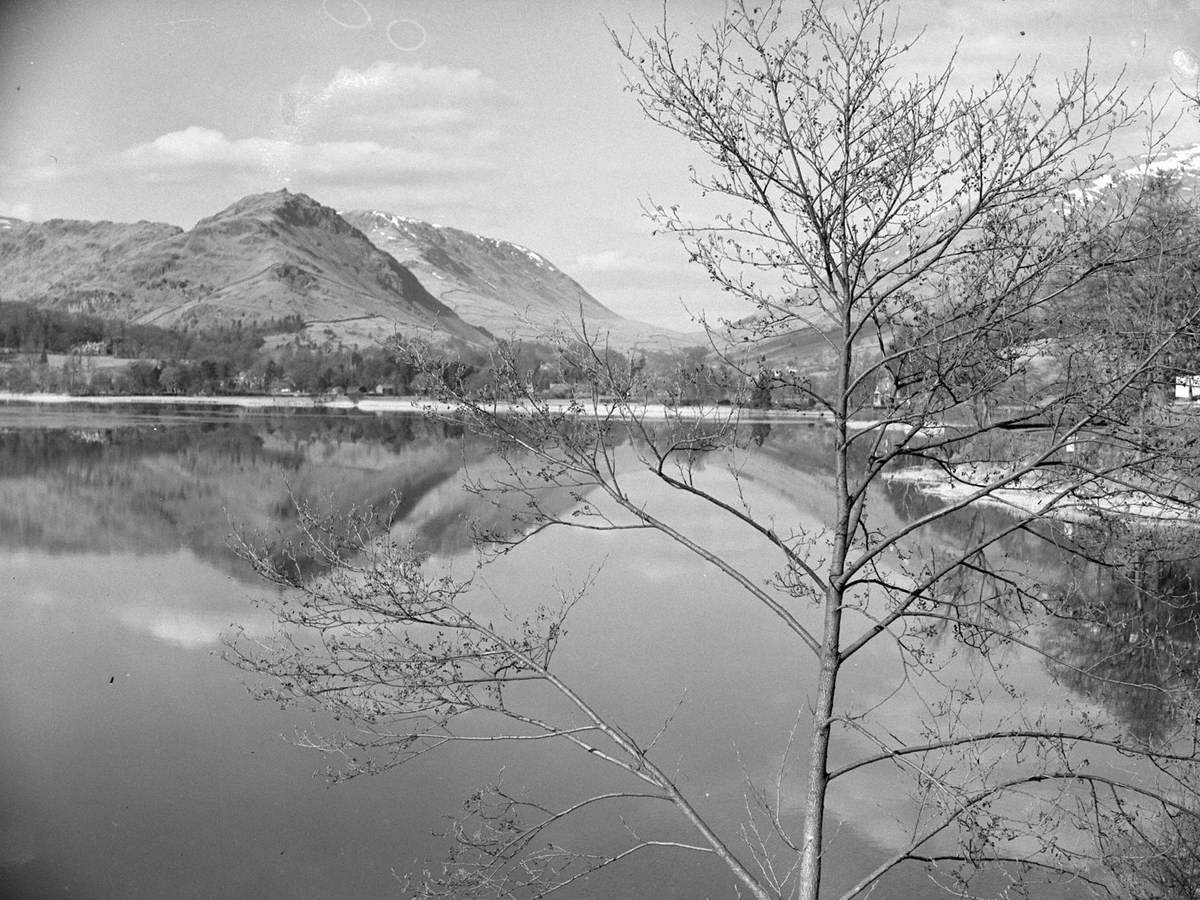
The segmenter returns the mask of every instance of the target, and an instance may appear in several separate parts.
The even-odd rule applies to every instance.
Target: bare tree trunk
[[[805,807],[807,812],[802,835],[800,879],[798,897],[802,900],[815,900],[819,897],[826,790],[828,785],[828,760],[837,677],[840,664],[838,651],[842,612],[841,589],[831,585],[827,593],[824,631],[816,701],[813,712],[813,732],[811,742]]]
[[[849,316],[843,319],[843,351],[841,355],[835,424],[838,444],[835,453],[835,472],[837,507],[833,549],[828,584],[825,593],[825,612],[819,659],[817,693],[812,715],[812,733],[806,793],[806,815],[801,841],[800,875],[798,889],[799,900],[818,900],[820,888],[826,793],[829,781],[828,759],[838,675],[841,663],[840,650],[844,589],[845,562],[849,548],[851,508],[848,485],[848,423],[853,352]]]

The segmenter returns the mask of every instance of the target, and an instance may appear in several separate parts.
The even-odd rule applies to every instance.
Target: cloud
[[[362,70],[341,67],[329,82],[314,89],[302,82],[280,98],[279,129],[289,136],[319,134],[327,138],[360,139],[366,137],[383,140],[405,137],[429,138],[441,135],[485,137],[493,131],[490,125],[500,111],[515,104],[517,99],[494,80],[476,69],[406,65],[381,60]]]
[[[134,630],[148,634],[157,640],[187,649],[217,646],[223,635],[231,630],[235,621],[251,635],[264,636],[270,634],[276,621],[260,610],[250,611],[240,608],[232,608],[226,611],[206,610],[166,609],[134,604],[118,608],[114,616],[122,624]]]
[[[0,214],[30,219],[33,204],[9,199],[52,184],[85,183],[101,177],[114,184],[129,181],[145,185],[187,184],[228,189],[230,181],[249,191],[284,185],[300,190],[341,192],[339,202],[348,203],[347,190],[363,196],[356,202],[377,205],[382,197],[399,196],[406,205],[480,197],[479,184],[499,177],[504,154],[496,149],[505,132],[504,111],[519,101],[478,69],[375,63],[361,70],[343,67],[318,85],[299,83],[280,96],[277,112],[251,134],[233,135],[208,123],[191,123],[112,152],[73,161],[40,153],[21,160],[0,161]]]
[[[282,139],[259,137],[232,139],[217,130],[200,126],[191,126],[127,148],[115,156],[108,165],[113,172],[132,175],[148,181],[186,181],[209,174],[238,174],[266,177],[276,180],[326,184],[400,185],[425,183],[444,178],[488,178],[495,171],[490,161],[465,155],[457,156],[385,145],[373,140],[296,142]]]
[[[24,220],[32,219],[33,211],[32,205],[28,202],[19,201],[9,202],[0,197],[0,216],[11,217]]]
[[[600,272],[623,271],[638,267],[638,260],[621,250],[605,250],[600,252],[578,255],[573,262],[573,267],[577,270],[587,272]]]
[[[116,167],[132,171],[142,170],[151,171],[201,167],[240,168],[256,165],[278,142],[257,138],[230,142],[221,131],[198,126],[191,126],[182,130],[165,134],[151,141],[135,145],[119,153],[116,159]]]
[[[563,269],[576,278],[590,291],[609,305],[617,301],[613,294],[624,291],[650,292],[644,297],[674,298],[708,288],[707,276],[697,267],[688,265],[680,259],[676,248],[668,245],[645,247],[645,252],[638,249],[606,249],[578,255],[566,263]],[[628,310],[617,310],[638,319],[643,319],[650,311],[641,307],[644,300],[639,300]],[[672,298],[672,306],[678,306]]]
[[[676,273],[679,269],[678,261],[673,259],[656,260],[647,258],[643,255],[618,249],[610,249],[576,256],[572,262],[572,270],[601,275],[615,274],[630,275],[642,275],[664,273]]]
[[[81,173],[80,167],[67,164],[49,163],[38,161],[26,161],[14,163],[0,164],[0,182],[18,189],[36,187],[69,179]]]
[[[372,188],[480,180],[496,175],[494,145],[501,135],[499,112],[517,100],[477,69],[404,65],[380,61],[362,70],[340,67],[329,81],[314,88],[301,82],[280,97],[277,113],[264,133],[234,138],[215,128],[194,124],[128,147],[100,166],[108,171],[153,183],[187,182],[203,178],[237,175],[252,179],[317,186],[363,186]]]
[[[10,589],[0,600],[0,609],[26,620],[34,616],[45,619],[46,626],[77,631],[98,615],[162,642],[189,649],[216,646],[235,621],[252,636],[266,636],[273,632],[277,621],[266,606],[250,605],[245,597],[232,597],[213,591],[214,569],[187,550],[156,558],[159,565],[150,565],[134,579],[120,566],[96,568],[95,560],[87,556],[57,556],[38,553],[15,553],[6,557],[6,573],[11,576]],[[160,565],[178,573],[178,581],[166,588],[157,578]],[[274,593],[268,588],[258,587],[248,595],[269,598]]]

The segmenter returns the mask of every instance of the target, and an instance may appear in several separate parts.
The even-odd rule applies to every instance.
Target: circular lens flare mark
[[[386,28],[386,35],[389,42],[398,50],[408,52],[419,50],[425,43],[427,39],[427,34],[424,28],[419,22],[409,19],[397,19],[391,21]],[[407,27],[409,40],[405,41],[399,40],[394,30],[397,25]],[[406,36],[402,31],[400,35],[401,39]]]
[[[352,22],[347,22],[335,15],[330,10],[330,0],[322,0],[322,9],[325,15],[337,24],[347,29],[358,30],[365,28],[371,23],[372,19],[371,14],[359,0],[340,0],[340,2],[351,4],[358,9],[364,17],[364,21],[360,24]]]

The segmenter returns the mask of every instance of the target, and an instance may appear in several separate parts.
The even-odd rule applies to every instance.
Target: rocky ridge
[[[0,233],[0,297],[160,326],[260,321],[299,315],[309,327],[350,339],[382,336],[398,330],[441,340],[456,339],[481,346],[491,341],[489,334],[463,321],[424,289],[417,278],[330,209],[304,195],[282,191],[245,197],[187,231],[159,223],[122,224],[56,220],[39,223],[18,222]]]
[[[339,213],[303,194],[284,190],[245,197],[187,230],[158,222],[116,223],[54,219],[39,223],[0,217],[0,299],[167,327],[300,318],[310,338],[365,346],[397,333],[442,344],[456,342],[485,348],[499,338],[535,339],[578,328],[582,316],[591,334],[603,334],[615,345],[662,349],[694,343],[680,335],[622,318],[589,295],[579,284],[535,251],[504,241],[378,211]]]
[[[430,292],[465,319],[482,326],[500,338],[543,339],[552,331],[572,333],[585,321],[591,334],[604,333],[612,343],[665,349],[698,343],[694,338],[621,317],[588,294],[584,288],[540,254],[518,244],[379,210],[357,210],[342,213],[343,217],[366,234],[371,241],[417,275]]]

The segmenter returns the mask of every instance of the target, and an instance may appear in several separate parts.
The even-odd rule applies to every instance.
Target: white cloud
[[[261,134],[233,138],[214,128],[194,124],[127,148],[113,156],[103,168],[150,182],[190,181],[208,176],[240,175],[253,180],[316,186],[353,185],[377,188],[490,178],[496,172],[494,146],[501,133],[498,112],[516,101],[497,82],[475,69],[402,65],[391,62],[377,62],[363,70],[340,68],[328,82],[314,88],[301,83],[282,96],[274,123]]]
[[[494,80],[476,69],[451,68],[446,66],[428,67],[417,65],[402,65],[388,61],[379,61],[361,71],[342,67],[320,93],[319,99],[331,105],[358,108],[378,108],[381,104],[415,108],[465,107],[483,105],[509,104],[515,99]]]
[[[235,182],[247,191],[287,185],[300,190],[358,190],[372,206],[390,190],[401,195],[405,204],[443,199],[446,194],[467,190],[477,199],[479,183],[500,175],[498,144],[504,135],[503,112],[518,100],[478,69],[408,65],[380,61],[360,70],[339,68],[328,81],[315,86],[299,83],[281,97],[277,115],[254,133],[237,137],[205,124],[193,124],[158,135],[108,155],[75,162],[41,153],[25,160],[0,162],[0,190],[10,195],[49,184],[85,181],[91,178],[129,178],[148,185]],[[0,214],[29,219],[33,204],[0,199]]]
[[[267,607],[246,602],[251,596],[271,597],[272,590],[257,586],[242,596],[213,595],[214,569],[187,550],[176,554],[147,558],[158,561],[133,578],[121,567],[98,566],[92,556],[58,556],[35,552],[8,554],[5,560],[11,590],[0,596],[0,609],[17,616],[45,616],[48,625],[76,630],[98,612],[128,628],[164,642],[191,649],[217,645],[235,621],[251,635],[264,636],[274,631],[276,620]],[[165,591],[158,575],[162,570],[177,573],[178,581]]]
[[[152,181],[188,180],[208,174],[237,173],[285,181],[325,184],[419,184],[443,178],[476,178],[489,176],[494,168],[488,160],[385,145],[372,140],[297,142],[274,138],[254,137],[231,139],[218,130],[199,126],[190,126],[122,150],[108,165],[114,170]]]
[[[0,197],[0,216],[11,217],[24,220],[32,219],[33,211],[32,205],[28,202],[21,201],[9,202]]]
[[[572,264],[574,270],[582,272],[602,274],[615,273],[641,274],[675,272],[680,268],[677,262],[649,259],[641,255],[621,250],[610,249],[576,256]]]
[[[573,267],[579,271],[594,272],[605,272],[626,270],[635,266],[635,262],[628,254],[618,250],[605,250],[599,252],[579,255],[574,260]]]
[[[216,646],[220,643],[222,635],[231,631],[235,621],[251,635],[265,636],[271,633],[276,621],[261,610],[230,609],[225,611],[151,608],[139,604],[117,608],[116,617],[126,627],[148,634],[160,641],[188,649]]]
[[[264,155],[271,152],[271,145],[280,143],[258,138],[230,142],[222,132],[198,126],[191,126],[185,129],[165,134],[151,141],[135,145],[121,152],[116,159],[117,167],[133,171],[140,170],[185,169],[195,167],[216,167],[239,168],[257,165]]]
[[[402,136],[428,138],[446,134],[474,136],[491,131],[488,125],[499,111],[515,103],[514,97],[477,69],[414,66],[381,61],[361,70],[340,68],[329,82],[313,90],[302,82],[280,99],[280,130],[290,136],[319,134],[325,137],[358,139],[369,137],[384,140]]]

